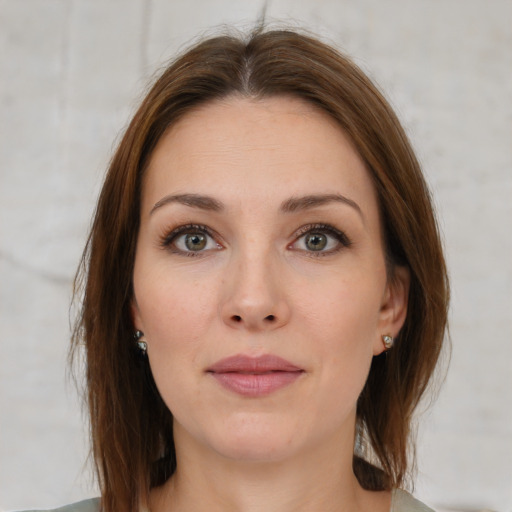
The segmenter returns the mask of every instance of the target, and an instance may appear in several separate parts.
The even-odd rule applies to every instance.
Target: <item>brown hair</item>
[[[270,31],[258,30],[247,38],[229,35],[212,38],[195,45],[164,70],[141,104],[115,152],[100,195],[90,235],[75,282],[75,296],[82,301],[82,310],[74,331],[72,355],[83,342],[86,353],[86,385],[90,416],[93,456],[102,494],[104,512],[133,511],[148,499],[150,489],[165,482],[176,468],[171,414],[158,394],[147,361],[141,360],[136,353],[130,311],[135,248],[138,230],[142,175],[153,149],[168,127],[200,104],[234,94],[252,98],[294,94],[327,112],[350,137],[372,176],[379,199],[390,277],[396,264],[407,267],[411,275],[407,318],[393,350],[373,359],[368,379],[358,402],[354,471],[363,488],[374,490],[403,486],[411,467],[410,437],[412,413],[426,389],[439,357],[447,322],[448,282],[441,244],[430,195],[414,153],[395,114],[374,85],[350,60],[316,38],[286,30]]]

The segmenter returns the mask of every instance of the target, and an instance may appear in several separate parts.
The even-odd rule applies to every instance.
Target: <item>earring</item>
[[[138,330],[137,330],[134,335],[135,340],[141,355],[146,355],[147,351],[147,342],[141,338],[145,335],[142,331]]]
[[[388,335],[382,335],[382,340],[384,344],[386,351],[391,349],[392,348],[394,343],[394,339],[391,335],[387,334]]]

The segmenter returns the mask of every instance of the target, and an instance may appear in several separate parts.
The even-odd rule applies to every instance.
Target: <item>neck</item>
[[[312,447],[309,451],[282,460],[262,461],[233,460],[211,451],[199,449],[200,453],[188,446],[186,450],[177,450],[178,469],[173,477],[160,488],[153,490],[151,504],[152,512],[190,511],[205,510],[212,512],[254,512],[269,511],[284,512],[321,511],[352,512],[368,510],[389,510],[389,496],[365,491],[360,487],[353,473],[352,464],[353,443],[337,439]]]

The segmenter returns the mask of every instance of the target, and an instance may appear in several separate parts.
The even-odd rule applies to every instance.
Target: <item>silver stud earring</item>
[[[142,355],[146,355],[147,351],[147,343],[146,341],[142,339],[144,335],[143,331],[137,330],[134,335],[135,340],[141,354]]]
[[[394,342],[394,338],[391,335],[387,334],[388,335],[382,335],[382,340],[384,344],[386,350],[390,350],[393,346]]]

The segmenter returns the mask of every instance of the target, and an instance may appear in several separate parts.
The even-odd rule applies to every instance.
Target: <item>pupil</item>
[[[321,250],[325,248],[327,244],[327,237],[322,234],[314,233],[316,234],[309,234],[306,238],[306,245],[310,250],[317,251]]]
[[[200,233],[186,235],[185,244],[189,250],[196,251],[203,249],[206,245],[206,236]]]

